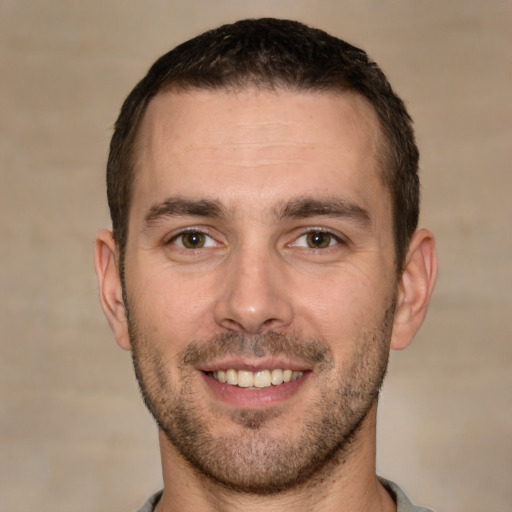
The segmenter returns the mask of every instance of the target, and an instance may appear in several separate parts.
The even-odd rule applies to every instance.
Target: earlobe
[[[414,336],[424,320],[437,275],[437,262],[434,236],[430,231],[422,229],[417,231],[412,237],[406,259],[405,267],[399,282],[398,293],[391,344],[391,349],[398,350],[406,348],[411,342]]]
[[[128,331],[128,326],[123,296],[121,280],[117,262],[117,250],[111,231],[103,230],[97,235],[95,245],[95,266],[99,288],[99,295],[100,303],[109,324],[114,334],[117,344],[122,348],[129,351],[131,348]]]

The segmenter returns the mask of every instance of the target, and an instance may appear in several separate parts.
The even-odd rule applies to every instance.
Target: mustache
[[[179,359],[180,366],[200,366],[220,357],[228,355],[233,356],[252,356],[256,357],[273,356],[281,356],[298,357],[305,362],[313,366],[325,366],[330,367],[334,365],[334,358],[330,349],[315,339],[305,338],[270,331],[264,334],[250,335],[237,332],[229,332],[220,334],[207,340],[192,342],[182,352]]]

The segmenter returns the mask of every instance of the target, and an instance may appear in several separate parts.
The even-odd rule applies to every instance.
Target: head
[[[424,318],[436,271],[432,234],[415,230],[418,213],[417,153],[409,117],[381,71],[361,51],[320,31],[289,21],[255,20],[222,27],[191,40],[159,59],[125,102],[114,133],[108,167],[108,191],[114,232],[98,235],[96,260],[101,302],[120,346],[132,351],[136,373],[147,405],[161,428],[166,454],[178,467],[240,492],[265,494],[283,491],[325,477],[327,468],[339,467],[354,453],[370,461],[377,397],[386,370],[389,348],[406,348]]]
[[[379,166],[380,176],[391,196],[397,274],[401,272],[409,241],[417,226],[419,210],[418,152],[410,118],[401,99],[394,93],[386,77],[375,62],[371,61],[364,51],[326,33],[294,21],[271,19],[241,21],[209,31],[180,45],[158,59],[124,102],[112,138],[107,168],[107,189],[114,236],[118,249],[120,266],[122,271],[127,238],[129,234],[128,219],[136,173],[134,161],[140,124],[151,100],[161,92],[171,90],[241,90],[254,87],[269,90],[278,89],[309,92],[357,93],[371,105],[378,117],[380,129]]]

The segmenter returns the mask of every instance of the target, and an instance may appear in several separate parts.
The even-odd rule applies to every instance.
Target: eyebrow
[[[353,220],[365,227],[372,225],[372,219],[368,210],[350,201],[344,199],[336,198],[317,199],[305,197],[290,201],[281,210],[277,212],[280,218],[300,219],[316,216],[321,216],[339,218],[339,217],[346,218]]]
[[[303,219],[316,216],[351,219],[365,227],[372,225],[372,218],[366,209],[350,201],[339,198],[331,198],[321,199],[305,197],[291,200],[282,206],[274,209],[276,216],[281,219]],[[145,224],[150,227],[164,217],[185,216],[193,216],[213,218],[226,218],[225,209],[219,201],[208,199],[194,200],[176,197],[171,197],[151,207],[145,217]]]
[[[162,218],[177,216],[194,216],[216,218],[223,216],[223,209],[218,201],[206,199],[198,200],[191,200],[180,198],[169,198],[164,201],[151,207],[145,217],[145,222],[147,226],[151,226]]]

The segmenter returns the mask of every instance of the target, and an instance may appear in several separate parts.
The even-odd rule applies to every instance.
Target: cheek
[[[212,306],[212,290],[206,279],[197,276],[193,278],[169,272],[163,268],[160,272],[146,272],[143,279],[133,279],[132,283],[127,283],[127,290],[131,313],[138,325],[149,336],[157,340],[171,340],[179,344],[188,342],[192,338],[205,336],[211,329],[208,319]]]
[[[298,284],[301,291],[293,294],[297,299],[295,310],[298,321],[302,323],[301,328],[306,334],[320,337],[331,346],[338,346],[341,351],[348,350],[366,331],[379,323],[392,300],[392,286],[386,282],[352,267],[338,272],[331,272],[327,278],[322,280],[325,284],[319,287],[318,283],[314,286],[305,278]],[[376,285],[380,282],[381,286]]]

